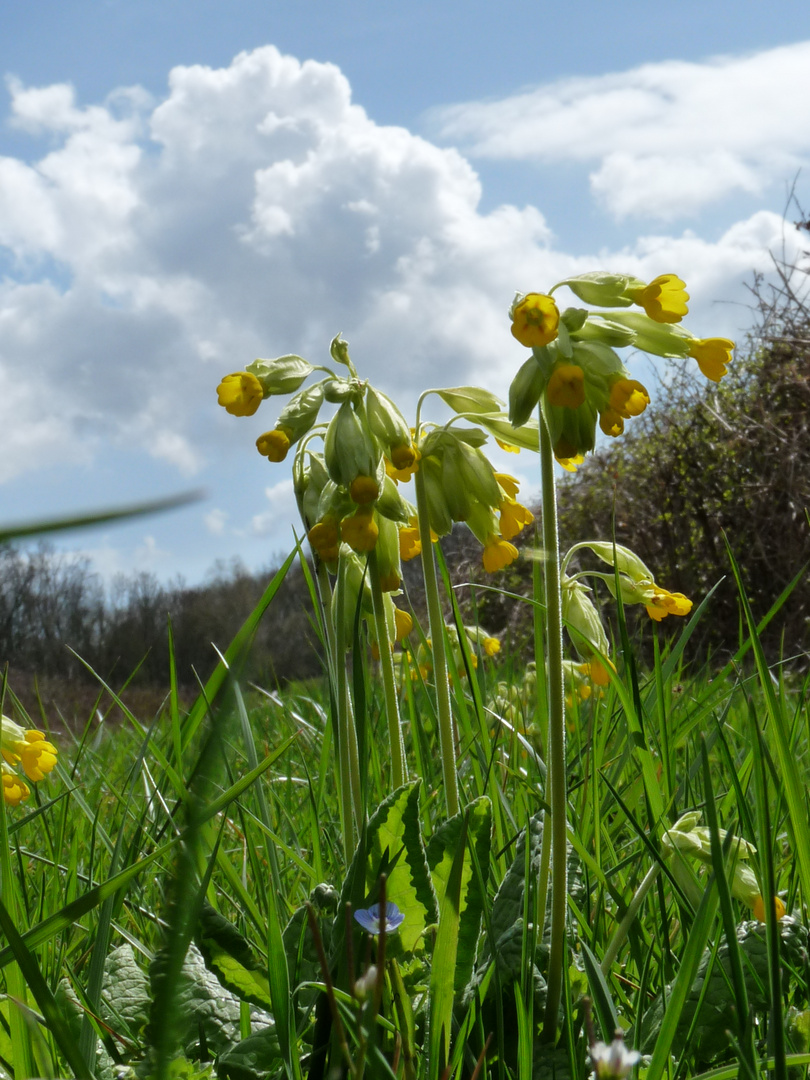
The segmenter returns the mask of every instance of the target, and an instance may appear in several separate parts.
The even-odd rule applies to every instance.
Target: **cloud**
[[[629,71],[588,78],[565,79],[492,102],[474,102],[433,110],[430,123],[441,139],[459,144],[471,157],[533,161],[547,165],[560,162],[597,163],[590,175],[592,190],[617,218],[635,215],[671,220],[735,193],[760,194],[774,181],[789,179],[810,160],[810,41],[743,56],[718,56],[700,63],[673,61],[644,65]]]
[[[482,212],[480,178],[463,154],[396,127],[376,125],[352,99],[349,83],[334,64],[298,61],[269,46],[238,55],[227,68],[179,67],[170,72],[167,96],[157,102],[137,88],[117,89],[101,104],[82,105],[68,84],[29,89],[10,79],[11,122],[32,140],[29,156],[0,158],[0,425],[4,434],[0,482],[58,463],[89,465],[122,448],[186,474],[204,473],[219,508],[206,518],[207,531],[243,537],[274,535],[286,545],[295,504],[287,481],[268,489],[271,506],[254,515],[226,463],[249,458],[256,436],[275,422],[273,402],[252,419],[236,421],[215,405],[214,388],[222,375],[258,357],[295,352],[322,363],[334,333],[344,332],[357,367],[410,410],[423,387],[480,381],[503,396],[524,352],[508,335],[506,312],[515,290],[541,289],[566,276],[605,266],[648,279],[672,269],[687,279],[695,299],[691,324],[697,333],[730,334],[748,319],[735,309],[710,307],[714,299],[743,299],[743,279],[769,265],[768,249],[781,242],[780,216],[761,210],[710,239],[677,229],[628,239],[622,246],[572,256],[539,207],[504,205]],[[548,156],[600,162],[593,187],[619,214],[631,212],[634,200],[620,189],[622,174],[648,189],[654,205],[665,203],[674,144],[686,162],[698,146],[686,104],[695,70],[721,90],[725,77],[765,62],[757,57],[699,65],[664,64],[617,76],[559,84],[523,98],[565,106],[545,134]],[[746,124],[756,129],[760,156],[768,124],[745,96],[732,126],[736,137],[703,158],[704,171],[683,182],[680,214],[714,182],[714,191],[763,184],[762,160],[745,147]],[[443,113],[446,132],[461,131],[476,153],[518,155],[515,124],[527,111],[513,101]],[[774,161],[797,161],[807,138],[778,116],[769,135]],[[785,86],[794,87],[797,52],[782,50]],[[537,145],[543,117],[533,117],[528,144]],[[673,142],[657,130],[668,124],[681,134]],[[637,131],[659,134],[646,144]]]

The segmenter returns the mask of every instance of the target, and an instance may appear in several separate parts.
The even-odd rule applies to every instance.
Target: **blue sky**
[[[745,284],[782,241],[786,192],[796,176],[802,199],[810,150],[810,17],[806,3],[621,4],[349,3],[82,2],[40,0],[4,11],[0,63],[6,82],[0,96],[0,488],[3,521],[91,509],[203,486],[207,501],[159,518],[68,536],[59,543],[86,551],[103,574],[140,569],[198,580],[215,559],[238,556],[258,567],[289,548],[295,519],[287,465],[269,466],[253,449],[255,437],[275,422],[274,402],[241,422],[216,407],[215,383],[255,357],[297,352],[319,363],[333,334],[343,330],[358,368],[408,409],[423,386],[478,381],[503,394],[523,355],[509,336],[505,312],[515,291],[543,290],[567,274],[603,267],[650,278],[669,270],[686,277],[693,299],[689,325],[697,334],[739,335],[750,322]],[[531,491],[534,464],[521,458],[517,472]]]

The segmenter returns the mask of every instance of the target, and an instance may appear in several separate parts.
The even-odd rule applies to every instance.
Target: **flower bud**
[[[379,536],[376,546],[377,565],[383,592],[392,592],[400,588],[402,573],[400,557],[399,530],[395,522],[378,514],[375,519],[379,530]]]
[[[247,366],[247,371],[255,376],[261,384],[264,396],[285,395],[297,391],[303,383],[315,369],[304,359],[296,355],[287,355],[274,359],[257,359]]]
[[[509,419],[512,425],[517,428],[523,426],[532,414],[536,407],[548,381],[548,374],[544,367],[539,364],[535,356],[531,356],[520,368],[510,386],[509,393]]]
[[[590,590],[579,582],[565,577],[562,583],[562,609],[563,619],[572,633],[572,639],[578,654],[587,660],[596,654],[607,657],[609,653],[609,645],[604,627],[598,612],[589,595]]]
[[[330,342],[330,355],[335,362],[351,368],[351,362],[348,349],[348,344],[339,334]]]
[[[383,482],[382,489],[375,507],[379,515],[383,516],[395,522],[399,522],[408,525],[415,512],[412,505],[403,498],[396,483],[385,475]]]
[[[348,401],[342,404],[329,423],[324,442],[324,457],[331,479],[349,489],[357,477],[376,478],[381,461],[381,456],[363,414]]]
[[[628,307],[634,302],[629,293],[630,289],[645,285],[638,279],[623,275],[612,274],[607,272],[597,271],[565,279],[556,284],[551,291],[555,292],[558,287],[567,286],[579,299],[592,306],[619,307]]]
[[[575,341],[595,341],[614,348],[626,347],[635,344],[635,332],[629,327],[623,325],[613,319],[598,315],[591,315],[578,330],[571,333]]]
[[[435,392],[451,409],[460,414],[487,414],[500,412],[504,403],[497,396],[486,390],[473,386],[440,389]]]
[[[395,451],[407,449],[408,453],[407,460],[403,460],[402,455],[398,455],[403,464],[394,463],[397,468],[403,468],[412,463],[415,457],[411,445],[410,429],[400,411],[393,401],[384,394],[369,386],[366,395],[366,413],[370,429],[385,453],[392,461]]]

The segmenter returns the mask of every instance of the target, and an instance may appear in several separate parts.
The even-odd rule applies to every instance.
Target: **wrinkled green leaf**
[[[441,825],[431,837],[427,850],[427,859],[440,909],[464,827],[464,816],[468,814],[467,831],[468,842],[474,846],[483,881],[475,873],[469,847],[465,846],[460,889],[458,942],[454,983],[455,992],[459,992],[469,983],[475,959],[483,910],[484,896],[489,869],[492,820],[490,799],[483,795],[471,804],[465,814],[457,815]]]

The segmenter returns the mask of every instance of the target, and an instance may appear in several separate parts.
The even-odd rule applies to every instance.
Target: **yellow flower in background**
[[[401,641],[410,634],[413,628],[413,619],[409,613],[394,606],[395,634],[396,641]]]
[[[608,686],[610,682],[610,676],[607,668],[604,662],[597,657],[592,657],[588,662],[580,666],[581,672],[589,678],[596,685],[602,687]],[[608,660],[611,669],[615,671],[614,665]]]
[[[555,457],[558,464],[567,471],[572,473],[576,472],[578,466],[582,464],[584,460],[584,454],[579,454],[569,457],[563,457],[557,456],[555,450]]]
[[[251,373],[243,371],[226,375],[217,387],[218,403],[225,408],[228,413],[235,416],[251,416],[256,412],[264,397],[263,388],[258,378]]]
[[[493,573],[506,567],[516,560],[519,554],[518,550],[515,546],[496,534],[491,534],[484,547],[482,558],[484,569],[489,573]]]
[[[495,637],[487,636],[483,638],[482,647],[486,656],[491,657],[497,654],[501,649],[501,643],[499,639]]]
[[[696,339],[689,344],[689,355],[696,360],[703,375],[712,381],[719,382],[727,372],[727,365],[731,360],[731,354],[736,345],[733,341],[723,338],[709,338],[707,339]]]
[[[560,313],[553,298],[543,294],[529,293],[514,304],[511,312],[512,324],[511,331],[514,337],[523,345],[529,348],[537,348],[547,345],[557,337],[560,318]]]
[[[577,409],[585,402],[585,375],[583,369],[577,364],[561,363],[556,365],[549,379],[546,391],[548,401],[555,406]]]
[[[399,530],[399,537],[400,557],[402,561],[408,561],[421,553],[422,548],[417,519],[413,517],[410,525]]]
[[[657,277],[646,286],[632,290],[630,294],[634,302],[643,308],[648,317],[659,323],[678,323],[688,312],[689,295],[686,291],[684,282],[674,274],[665,274]]]
[[[753,904],[753,913],[756,920],[762,923],[766,922],[766,912],[763,898],[761,895],[756,897]],[[777,896],[773,897],[774,913],[777,921],[783,918],[786,913],[786,908],[782,900]]]
[[[13,769],[9,768],[5,763],[2,763],[2,778],[3,798],[6,805],[15,807],[30,796],[30,789]]]
[[[291,445],[290,428],[278,427],[259,436],[256,442],[257,449],[262,456],[266,456],[271,462],[278,463],[284,460]]]
[[[534,515],[525,507],[513,499],[506,499],[499,506],[500,513],[499,522],[501,535],[505,541],[509,541],[519,534],[524,527],[534,522]]]
[[[648,614],[654,621],[659,622],[669,615],[685,616],[691,611],[692,603],[683,593],[673,593],[654,585],[650,591],[651,595],[646,598],[645,606]]]

